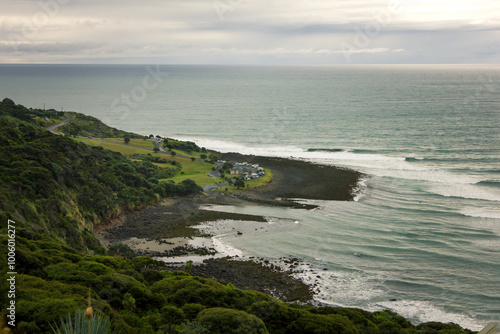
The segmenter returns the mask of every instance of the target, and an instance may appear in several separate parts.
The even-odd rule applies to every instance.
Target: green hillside
[[[107,125],[97,118],[79,113],[73,112],[68,113],[74,118],[66,124],[58,128],[58,131],[71,136],[89,136],[101,138],[129,137],[130,138],[146,138],[146,137],[134,133],[128,132],[111,127]]]
[[[35,119],[29,115],[38,112],[16,105],[6,98],[0,105],[0,144],[2,148],[0,152],[0,218],[4,223],[8,218],[17,220],[24,227],[39,231],[79,249],[103,250],[91,232],[94,224],[109,220],[122,212],[146,204],[153,204],[165,197],[191,193],[201,190],[191,181],[177,183],[157,181],[164,176],[164,170],[149,161],[133,161],[116,152],[79,143],[68,137],[54,135],[37,125]]]
[[[83,314],[90,303],[93,310],[92,324],[98,323],[101,315],[110,320],[113,333],[225,333],[447,333],[469,333],[456,325],[432,323],[415,326],[397,314],[388,311],[371,313],[357,309],[308,306],[284,303],[262,293],[237,289],[231,284],[223,285],[208,279],[192,276],[185,272],[164,270],[164,264],[147,257],[135,257],[120,246],[106,250],[92,233],[94,224],[108,220],[122,212],[155,203],[169,196],[181,196],[199,192],[199,187],[189,179],[178,183],[159,181],[166,170],[145,158],[138,161],[99,146],[90,146],[67,137],[50,134],[44,127],[54,123],[52,119],[62,119],[63,115],[54,111],[46,115],[44,110],[27,109],[5,98],[0,104],[0,242],[2,279],[0,284],[1,328],[5,334],[7,323],[15,321],[16,326],[11,328],[12,333],[53,333],[63,320]],[[83,326],[82,333],[87,333],[85,317],[81,317]]]

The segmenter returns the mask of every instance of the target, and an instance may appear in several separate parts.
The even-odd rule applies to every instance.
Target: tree
[[[208,329],[210,333],[217,334],[247,333],[250,334],[267,334],[268,332],[263,321],[255,316],[242,311],[223,308],[209,308],[200,312],[196,319],[203,327]]]
[[[178,325],[182,324],[185,320],[185,316],[182,310],[174,306],[170,305],[165,305],[161,310],[161,318],[163,323],[168,324],[174,324]]]
[[[245,184],[243,179],[242,178],[238,178],[234,183],[234,187],[235,185],[238,189],[246,187],[245,186]]]
[[[230,170],[232,169],[234,165],[233,164],[229,162],[225,162],[222,167],[223,170]]]
[[[159,151],[159,148],[158,147],[154,147],[153,151],[156,153],[160,152]]]
[[[155,135],[151,134],[150,133],[149,138],[154,138],[154,136]]]
[[[126,292],[122,301],[123,306],[125,310],[132,311],[136,308],[136,302],[132,295],[128,291],[127,294]]]
[[[170,152],[172,156],[175,156],[176,154],[176,152],[172,151]]]
[[[136,256],[135,255],[135,251],[127,245],[123,244],[115,244],[111,246],[110,246],[108,250],[108,255],[113,256],[121,256],[126,258],[131,259]]]
[[[180,185],[182,185],[184,189],[186,194],[191,193],[201,192],[202,190],[202,188],[197,185],[194,181],[190,179],[186,179],[181,182]]]
[[[191,160],[193,161],[197,160],[193,157],[191,157]]]
[[[185,265],[184,267],[184,271],[189,274],[190,274],[191,271],[193,267],[193,261],[189,260],[188,260]]]
[[[124,137],[124,141],[126,145],[127,144],[130,142],[130,138],[128,137]]]

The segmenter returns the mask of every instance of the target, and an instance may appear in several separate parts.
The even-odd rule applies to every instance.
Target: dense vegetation
[[[146,138],[146,136],[142,136],[137,134],[128,132],[111,127],[108,126],[98,119],[84,114],[71,112],[70,115],[74,116],[72,120],[66,124],[61,126],[58,130],[70,136],[82,136],[86,137],[89,136],[101,138],[114,138],[118,137],[137,138]]]
[[[198,191],[197,185],[186,180],[178,184],[158,181],[159,168],[150,161],[133,161],[118,153],[105,150],[101,147],[92,147],[61,136],[53,135],[38,125],[39,121],[32,111],[5,99],[0,104],[0,240],[2,278],[7,272],[7,218],[16,221],[16,326],[13,333],[51,333],[61,319],[87,307],[89,288],[91,304],[95,311],[109,317],[113,329],[125,333],[225,333],[429,333],[467,333],[457,325],[432,323],[415,326],[400,316],[388,311],[371,313],[357,309],[308,306],[284,303],[259,292],[240,290],[231,285],[224,285],[179,271],[166,271],[162,263],[147,257],[135,257],[125,249],[104,249],[92,233],[93,224],[108,219],[122,210],[156,202],[163,197],[186,194]],[[7,291],[9,284],[4,277],[0,283],[1,328],[6,324]]]
[[[23,229],[18,231],[17,239],[18,275],[17,315],[19,320],[15,333],[50,333],[50,325],[75,310],[84,309],[87,302],[88,288],[91,288],[91,303],[94,308],[110,317],[114,328],[121,329],[123,333],[222,333],[364,333],[368,334],[391,333],[465,333],[458,325],[431,323],[416,327],[400,316],[388,311],[371,313],[357,309],[303,306],[295,304],[288,305],[260,292],[238,290],[230,284],[226,286],[207,279],[192,276],[182,272],[159,271],[163,264],[146,257],[127,258],[88,254],[74,250],[37,233]],[[0,299],[2,305],[6,305],[6,294],[2,293]],[[5,280],[2,280],[2,292],[7,288]],[[5,236],[1,247],[5,249]]]
[[[176,184],[172,182],[159,182],[158,179],[165,177],[165,170],[148,161],[133,161],[118,153],[76,142],[69,138],[51,134],[43,128],[36,125],[35,121],[30,115],[30,111],[21,106],[16,106],[11,100],[5,99],[0,105],[0,144],[2,148],[0,152],[0,218],[4,223],[8,217],[39,231],[43,231],[79,249],[87,248],[102,251],[99,244],[93,237],[91,232],[94,224],[108,220],[125,210],[130,210],[142,205],[155,203],[163,197],[186,194],[199,191],[199,187],[189,180]]]
[[[200,152],[207,153],[207,152],[206,148],[201,148],[194,143],[195,142],[185,141],[181,141],[169,138],[165,138],[163,142],[163,146],[169,150],[176,149],[182,150],[188,152],[186,153],[196,152]]]

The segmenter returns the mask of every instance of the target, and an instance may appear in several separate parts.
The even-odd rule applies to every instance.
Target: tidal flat
[[[353,201],[358,181],[362,175],[358,172],[348,169],[318,165],[303,161],[243,155],[233,153],[224,155],[224,158],[233,161],[258,163],[272,170],[274,177],[267,185],[243,191],[227,194],[222,191],[213,191],[206,194],[167,199],[162,203],[123,215],[98,232],[100,237],[107,245],[121,243],[130,247],[139,255],[151,256],[166,262],[172,270],[177,270],[188,261],[195,262],[191,273],[225,283],[231,282],[238,288],[255,290],[267,293],[285,301],[312,302],[313,297],[312,288],[288,272],[268,263],[266,259],[246,258],[218,240],[215,236],[225,233],[232,233],[236,236],[255,231],[269,228],[269,218],[264,215],[244,214],[224,211],[216,208],[251,205],[288,207],[293,209],[306,210],[315,209],[317,205],[305,204],[297,199]],[[292,262],[298,259],[287,259]]]

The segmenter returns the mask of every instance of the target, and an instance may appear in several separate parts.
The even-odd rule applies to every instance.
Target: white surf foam
[[[233,142],[209,139],[194,139],[198,145],[208,147],[223,152],[238,152],[244,154],[251,154],[255,155],[302,159],[321,164],[325,164],[348,167],[356,169],[366,173],[382,177],[392,177],[441,183],[464,184],[475,184],[481,181],[479,178],[465,175],[454,174],[445,170],[414,163],[407,161],[405,157],[399,157],[382,154],[366,153],[356,153],[348,150],[335,152],[316,151],[310,152],[298,147],[292,146],[277,146],[273,147],[265,146],[250,146]],[[184,138],[192,140],[192,138]]]
[[[282,269],[282,271],[290,273],[294,277],[302,281],[313,288],[314,295],[315,300],[322,303],[341,306],[349,306],[358,305],[383,294],[384,292],[380,284],[386,279],[381,276],[371,275],[358,272],[336,271],[321,269],[310,263],[280,258],[282,259],[268,259],[269,263]]]
[[[212,237],[212,240],[214,248],[217,252],[225,256],[236,257],[242,257],[244,253],[240,250],[228,244],[223,242],[221,239],[222,236],[215,236],[217,237]]]
[[[481,330],[487,324],[476,319],[473,314],[462,314],[449,312],[429,302],[409,300],[370,302],[385,297],[384,281],[389,277],[381,275],[342,271],[336,271],[321,269],[311,263],[294,261],[283,259],[268,259],[269,263],[278,267],[312,287],[315,295],[313,299],[323,304],[342,307],[358,307],[371,312],[389,309],[416,323],[421,323],[434,321],[446,323],[452,322],[469,329],[477,331]],[[262,263],[262,261],[256,260],[256,262]]]
[[[430,192],[447,197],[456,197],[492,201],[500,201],[500,195],[489,189],[476,185],[482,180],[475,176],[453,173],[444,169],[413,163],[405,160],[405,157],[395,157],[382,154],[364,153],[357,153],[349,151],[329,152],[319,151],[309,152],[295,146],[275,147],[253,147],[231,142],[215,140],[200,140],[205,145],[224,152],[238,152],[246,154],[292,158],[310,161],[314,163],[331,165],[352,168],[367,174],[382,177],[386,177],[429,182],[431,183],[428,188]],[[356,201],[363,197],[363,185],[360,181]]]
[[[450,183],[448,184],[442,184],[436,185],[430,188],[431,191],[437,194],[447,197],[451,197],[469,199],[491,201],[500,201],[500,195],[482,187],[472,184],[462,184]]]
[[[304,149],[292,146],[277,146],[273,147],[267,146],[250,146],[234,142],[213,139],[199,138],[179,137],[176,139],[194,141],[199,146],[225,153],[234,152],[244,154],[266,156],[285,157],[296,156],[302,153]]]
[[[466,216],[479,218],[500,219],[500,211],[492,211],[488,209],[476,207],[467,207],[461,210],[460,209],[460,213]]]

